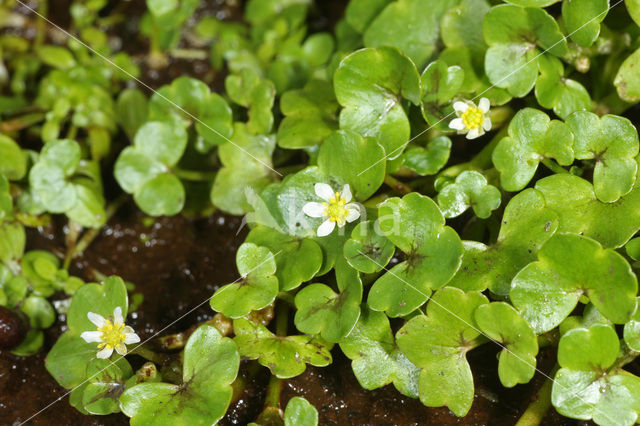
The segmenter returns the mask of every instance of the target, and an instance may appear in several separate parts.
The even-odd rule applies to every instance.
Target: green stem
[[[273,375],[272,375],[268,384],[264,407],[266,412],[270,408],[280,409],[280,397],[282,386],[282,380]],[[288,326],[289,305],[286,303],[279,303],[276,307],[276,335],[281,336],[287,336]]]
[[[178,59],[197,60],[204,60],[208,58],[208,53],[206,50],[196,49],[175,49],[171,51],[171,56]]]
[[[560,166],[556,161],[551,159],[546,158],[541,161],[543,165],[544,165],[549,169],[555,173],[561,174],[566,173],[564,174],[569,173],[566,169]]]
[[[30,113],[1,122],[0,123],[0,133],[9,133],[21,130],[39,122],[43,121],[46,117],[45,113],[39,112]]]
[[[66,139],[75,140],[77,135],[78,129],[75,125],[70,125],[70,126],[67,132]]]
[[[549,375],[549,376],[543,384],[536,395],[536,398],[527,408],[516,424],[516,426],[535,426],[539,425],[551,406],[551,394],[553,382],[552,377],[558,369],[557,364]]]
[[[135,354],[140,356],[159,365],[163,365],[167,363],[169,357],[165,355],[157,353],[149,348],[142,344],[135,347],[129,354]]]
[[[384,183],[395,191],[403,195],[412,192],[412,189],[407,185],[399,180],[388,174],[384,178]]]
[[[199,171],[189,170],[185,170],[177,168],[172,171],[178,178],[189,181],[196,181],[194,182],[204,181],[206,182],[211,181],[215,178],[216,172]]]
[[[48,17],[48,0],[39,0],[38,5],[38,13],[43,17],[39,17],[37,23],[37,31],[36,36],[34,42],[36,46],[41,46],[45,39],[47,27],[47,23],[44,17]]]
[[[74,258],[82,254],[99,234],[102,228],[93,228],[86,231],[79,241],[73,245],[68,247],[64,262],[64,269],[68,269],[71,262]],[[128,194],[121,194],[118,198],[108,205],[105,211],[105,222],[106,224],[122,205],[128,200],[129,196]]]

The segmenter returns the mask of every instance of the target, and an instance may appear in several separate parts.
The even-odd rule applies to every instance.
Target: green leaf
[[[386,165],[384,149],[380,146],[374,138],[364,138],[357,133],[347,130],[339,130],[332,133],[320,147],[317,163],[321,171],[342,181],[350,184],[354,197],[358,200],[366,200],[377,191],[384,181]]]
[[[369,48],[359,50],[343,59],[334,75],[334,84],[337,101],[344,107],[340,114],[340,128],[356,131],[362,135],[376,137],[391,160],[398,157],[409,139],[410,133],[409,121],[401,103],[402,99],[407,99],[415,105],[419,104],[421,99],[420,78],[416,68],[412,61],[394,48],[382,47],[377,49]]]
[[[442,287],[451,279],[459,267],[462,253],[462,244],[456,232],[451,228],[445,226],[445,219],[433,200],[417,193],[412,193],[401,198],[391,198],[379,205],[378,226],[382,233],[401,250],[406,254],[406,259],[389,270],[373,284],[368,297],[368,304],[373,310],[384,311],[391,317],[403,316],[412,312],[425,302],[433,290]]]
[[[36,48],[35,52],[38,57],[43,63],[52,67],[65,70],[74,67],[76,63],[75,59],[70,51],[66,47],[51,45],[44,45]]]
[[[614,82],[618,94],[622,100],[629,102],[638,102],[640,99],[640,78],[638,75],[637,70],[640,65],[640,49],[638,49],[628,57],[622,64],[618,70]],[[637,6],[638,14],[636,20],[640,20],[640,1]]]
[[[186,195],[184,187],[180,181],[175,175],[169,174],[160,174],[145,182],[134,194],[134,200],[141,210],[152,216],[172,216],[180,212],[184,205]]]
[[[45,366],[47,370],[62,387],[69,389],[74,388],[82,383],[86,378],[87,366],[91,360],[96,357],[96,347],[95,343],[86,343],[75,331],[67,331],[57,340],[45,359]]]
[[[411,170],[422,176],[433,175],[439,172],[447,163],[449,159],[451,148],[451,140],[446,136],[438,136],[428,142],[426,148],[420,147],[409,147],[402,155],[404,165]]]
[[[318,426],[318,413],[315,407],[308,402],[304,397],[293,397],[288,401],[284,414],[284,426]]]
[[[169,167],[174,166],[181,158],[185,150],[187,143],[187,134],[184,128],[173,125],[169,123],[150,121],[141,126],[134,139],[134,145],[137,152],[152,160],[154,160]]]
[[[30,326],[35,329],[45,329],[50,327],[55,322],[56,314],[52,306],[45,298],[37,296],[30,296],[23,300],[21,307],[22,312],[26,314],[29,319]]]
[[[370,390],[380,388],[391,383],[403,394],[413,398],[418,398],[418,379],[420,371],[399,349],[395,341],[388,318],[384,313],[365,309],[352,332],[340,343],[340,347],[346,356],[352,360],[352,369],[361,386],[365,389]]]
[[[640,310],[637,308],[630,321],[625,324],[623,330],[624,340],[628,347],[633,351],[640,352]]]
[[[357,322],[360,315],[360,305],[362,298],[363,287],[358,272],[341,262],[336,265],[336,273],[338,280],[339,293],[334,292],[331,288],[323,284],[315,283],[307,286],[297,293],[295,297],[295,305],[297,309],[294,319],[295,325],[301,332],[309,334],[320,334],[324,340],[334,343],[340,342],[344,337],[350,334]]]
[[[26,235],[24,227],[21,223],[6,223],[0,226],[0,261],[7,263],[20,258],[24,252],[26,241]]]
[[[609,0],[565,0],[562,4],[562,18],[567,32],[575,43],[583,47],[590,47],[596,40],[600,33],[600,24],[605,18],[610,7]]]
[[[20,180],[26,175],[27,167],[26,157],[23,153],[18,144],[10,138],[4,135],[0,135],[0,173],[4,175],[9,180]]]
[[[138,129],[147,121],[149,110],[147,97],[139,89],[124,89],[118,97],[116,105],[116,116],[119,123],[123,128],[129,139],[133,141]]]
[[[500,205],[501,199],[500,191],[492,185],[488,184],[486,179],[481,173],[474,171],[465,171],[456,177],[455,182],[444,187],[437,196],[438,203],[445,217],[450,218],[459,216],[471,206],[476,216],[480,218],[488,218],[493,210],[497,209]]]
[[[395,251],[395,247],[392,242],[378,232],[373,221],[360,222],[353,230],[350,239],[345,242],[343,249],[344,256],[350,266],[361,272],[370,274],[381,271],[389,262]]]
[[[179,385],[160,383],[144,382],[127,389],[120,398],[121,410],[131,418],[131,425],[136,426],[151,424],[171,425],[188,423],[194,425],[212,425],[223,417],[231,400],[233,392],[231,384],[236,378],[240,361],[235,343],[231,339],[222,337],[214,326],[202,325],[194,332],[187,342],[184,352],[183,383]]]
[[[363,33],[365,30],[375,18],[392,0],[353,0],[348,3],[345,12],[345,18],[349,25],[355,29],[358,33]]]
[[[574,80],[565,77],[563,64],[558,58],[551,56],[541,56],[538,60],[540,74],[536,80],[535,95],[537,100],[543,108],[553,109],[558,116],[564,119],[572,113],[576,111],[591,110],[591,98],[588,92],[583,85]]]
[[[293,90],[283,93],[280,99],[280,110],[285,116],[279,126],[277,134],[277,142],[280,147],[291,149],[296,149],[320,144],[324,140],[337,128],[337,113],[338,105],[331,82],[313,79],[309,81],[303,89]]]
[[[113,363],[109,360],[96,358],[91,361],[87,368],[87,383],[83,385],[82,392],[82,406],[88,413],[96,415],[106,415],[120,412],[119,398],[125,389],[125,382],[133,373],[130,365],[124,358],[120,358]]]
[[[558,215],[545,205],[544,197],[538,192],[531,188],[520,193],[510,200],[505,209],[498,237],[495,243],[487,245],[474,241],[464,241],[464,250],[461,267],[448,285],[453,286],[466,290],[482,291],[488,287],[492,292],[500,296],[508,296],[511,285],[511,281],[518,271],[536,258],[536,254],[540,248],[556,231],[559,225]]]
[[[247,188],[259,191],[272,181],[272,153],[275,147],[275,138],[272,136],[252,135],[244,124],[236,123],[232,142],[220,146],[218,153],[223,166],[218,172],[211,191],[211,201],[215,206],[228,213],[238,215],[246,213],[249,209],[245,194]]]
[[[485,69],[491,83],[501,88],[506,88],[514,97],[523,97],[534,87],[537,75],[537,64],[536,60],[539,53],[539,48],[555,56],[563,56],[567,51],[567,43],[556,22],[551,15],[542,9],[530,7],[525,8],[511,5],[501,5],[493,7],[486,15],[483,24],[484,39],[489,46],[485,59]]]
[[[625,5],[629,14],[636,23],[636,24],[640,25],[640,0],[625,0]]]
[[[490,9],[489,3],[485,0],[462,0],[459,5],[453,7],[443,14],[441,21],[441,38],[446,47],[452,48],[461,47],[468,48],[475,63],[482,64],[487,47],[484,41],[482,23],[486,14]]]
[[[485,341],[475,322],[473,313],[480,306],[488,303],[487,297],[477,292],[466,293],[456,288],[447,287],[436,292],[427,306],[426,315],[419,315],[409,320],[398,332],[396,336],[398,346],[411,362],[420,368],[419,388],[420,400],[424,405],[432,407],[446,406],[455,414],[461,417],[467,414],[472,404],[474,396],[473,378],[470,367],[466,359],[466,353]]]
[[[630,192],[634,184],[638,167],[635,158],[639,150],[639,142],[637,130],[627,118],[611,115],[606,115],[600,118],[596,114],[588,112],[576,112],[566,119],[567,124],[575,135],[574,146],[575,158],[583,160],[596,160],[594,172],[594,187],[595,193],[599,200],[605,202],[613,202]]]
[[[281,291],[289,291],[295,289],[302,283],[311,280],[319,271],[322,265],[323,255],[321,247],[313,240],[293,237],[282,233],[274,229],[264,226],[257,226],[249,232],[245,241],[268,248],[273,253],[280,253],[275,257],[276,263],[276,273]]]
[[[606,247],[618,247],[624,245],[640,228],[640,181],[636,180],[634,187],[630,193],[613,203],[603,203],[597,199],[592,184],[579,177],[568,174],[549,176],[538,181],[535,188],[542,194],[548,207],[558,215],[559,220],[558,231],[576,233],[595,239]]]
[[[561,165],[570,165],[573,161],[574,152],[572,148],[574,141],[573,135],[568,126],[557,120],[550,120],[546,114],[538,110],[530,108],[526,108],[519,111],[514,117],[509,125],[508,135],[499,142],[492,155],[493,163],[500,173],[501,185],[506,191],[518,191],[524,188],[534,176],[540,161],[546,158],[553,158]]]
[[[421,75],[422,95],[421,110],[425,119],[431,126],[435,126],[444,120],[448,115],[440,110],[441,105],[449,102],[459,91],[464,81],[464,72],[462,68],[456,65],[452,66],[448,66],[443,60],[436,60],[428,65]]]
[[[636,308],[637,280],[626,260],[618,253],[610,249],[605,249],[597,242],[589,238],[573,234],[557,233],[543,245],[538,254],[538,261],[531,263],[515,276],[510,293],[511,301],[537,333],[549,331],[561,323],[576,306],[581,296],[585,294],[594,305],[603,315],[616,324],[623,324],[630,320]]]
[[[475,312],[474,317],[483,334],[502,345],[502,349],[499,355],[498,375],[502,384],[506,387],[512,387],[521,383],[527,383],[532,379],[536,369],[536,355],[538,351],[537,336],[529,325],[512,306],[504,302],[495,302],[479,306]]]
[[[368,47],[390,46],[398,49],[408,56],[419,67],[423,66],[428,58],[436,51],[436,43],[439,37],[439,29],[440,19],[443,13],[456,4],[459,0],[443,0],[436,2],[429,0],[399,0],[389,4],[371,23],[364,33],[364,44]]]
[[[282,379],[298,376],[304,372],[307,364],[320,367],[328,366],[332,361],[330,350],[332,345],[325,343],[321,339],[308,335],[286,336],[278,336],[272,333],[263,325],[242,318],[234,320],[233,327],[235,335],[234,340],[242,357],[248,359],[257,359],[260,364],[270,369],[272,374]]]
[[[261,309],[272,303],[278,292],[278,279],[274,274],[276,270],[276,263],[273,254],[265,247],[261,247],[251,243],[243,243],[236,253],[236,264],[241,277],[239,281],[220,287],[211,298],[210,303],[212,308],[230,318],[240,318],[255,310]]]
[[[558,349],[558,362],[562,368],[556,374],[552,389],[552,403],[560,414],[573,418],[593,421],[600,425],[633,425],[637,421],[640,404],[640,378],[614,366],[619,348],[618,336],[612,327],[598,324],[588,328],[578,328],[569,331],[561,338]]]
[[[274,121],[272,111],[271,111],[274,101],[276,92],[273,83],[269,80],[260,78],[254,71],[249,68],[244,68],[237,74],[228,75],[225,81],[225,87],[230,98],[236,103],[249,109],[248,113],[249,119],[247,123],[247,128],[251,134],[266,134],[270,133]]]

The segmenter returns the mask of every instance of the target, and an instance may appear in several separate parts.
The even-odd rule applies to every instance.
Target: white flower
[[[459,102],[454,102],[453,107],[458,118],[453,119],[449,124],[450,128],[458,131],[458,134],[466,134],[466,139],[475,139],[491,129],[492,125],[489,115],[490,103],[488,99],[484,97],[480,99],[478,106],[472,101]]]
[[[334,230],[336,223],[338,227],[342,227],[348,222],[352,222],[360,217],[360,206],[356,203],[348,203],[352,200],[352,195],[348,184],[344,185],[342,192],[334,192],[332,188],[327,184],[323,183],[316,183],[314,187],[317,196],[326,201],[322,203],[316,202],[310,202],[304,205],[303,211],[306,215],[316,218],[322,217],[326,220],[317,228],[317,235],[320,237],[328,235]]]
[[[107,319],[100,315],[89,311],[86,317],[98,328],[97,331],[85,331],[80,335],[86,342],[90,343],[97,342],[100,350],[97,354],[97,358],[108,359],[112,354],[114,349],[121,355],[125,355],[127,351],[126,345],[140,342],[140,338],[131,327],[124,324],[121,307],[115,307],[112,318]]]

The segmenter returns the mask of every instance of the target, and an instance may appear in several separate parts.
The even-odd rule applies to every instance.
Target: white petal
[[[344,199],[346,203],[350,202],[352,198],[352,195],[349,184],[345,184],[343,188],[343,190],[340,197]]]
[[[320,237],[326,236],[328,235],[334,230],[335,226],[335,222],[327,219],[318,227],[317,232],[317,236]]]
[[[485,116],[483,124],[483,126],[482,126],[485,131],[490,131],[492,127],[492,123],[490,118],[491,117]]]
[[[322,217],[324,213],[326,208],[325,207],[322,203],[314,202],[308,202],[310,203],[306,203],[303,207],[303,212],[308,216],[316,218],[318,217]]]
[[[361,213],[359,205],[355,203],[351,203],[346,205],[347,212],[346,221],[350,223],[356,220],[360,217]]]
[[[314,187],[316,195],[326,201],[328,201],[335,196],[335,194],[332,188],[328,184],[322,183],[316,183]]]
[[[472,129],[467,133],[466,138],[470,140],[478,137],[481,135],[480,130],[480,129],[475,128],[477,129]]]
[[[103,327],[106,323],[106,319],[102,316],[98,314],[92,312],[88,312],[87,315],[88,319],[95,325],[99,328]]]
[[[132,332],[128,332],[126,333],[125,334],[124,343],[127,344],[132,344],[140,342],[140,337],[136,334]]]
[[[115,349],[118,354],[122,356],[126,355],[127,353],[127,349],[125,345],[126,344],[121,343],[117,345],[116,345]]]
[[[80,337],[84,339],[87,343],[101,342],[102,340],[102,332],[98,331],[86,331],[82,333]]]
[[[480,99],[478,106],[484,113],[488,112],[490,108],[490,102],[488,98],[484,97]]]
[[[455,118],[457,119],[453,119],[449,124],[449,128],[457,130],[462,130],[466,127],[465,126],[462,119],[460,118]]]
[[[465,112],[469,107],[469,104],[465,102],[457,101],[458,102],[454,102],[453,107],[455,111],[457,114],[461,114]]]
[[[113,348],[110,348],[106,347],[100,351],[95,355],[99,358],[103,359],[107,359],[111,356],[113,352]]]
[[[124,322],[123,316],[122,313],[122,308],[119,306],[115,308],[113,313],[114,317],[114,324],[123,324]]]

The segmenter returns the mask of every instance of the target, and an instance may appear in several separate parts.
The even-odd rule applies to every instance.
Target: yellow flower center
[[[346,203],[345,199],[341,197],[339,192],[335,192],[335,197],[330,199],[328,203],[322,203],[325,207],[324,216],[333,222],[342,223],[346,221],[346,217],[348,213],[347,209],[345,207]]]
[[[480,108],[474,107],[470,107],[459,117],[461,117],[466,128],[471,129],[477,129],[481,127],[483,123],[484,119],[484,112]]]
[[[124,342],[125,336],[124,329],[126,324],[116,324],[107,319],[105,325],[97,330],[102,332],[102,342],[97,346],[100,348],[106,347],[110,349],[115,347]]]

